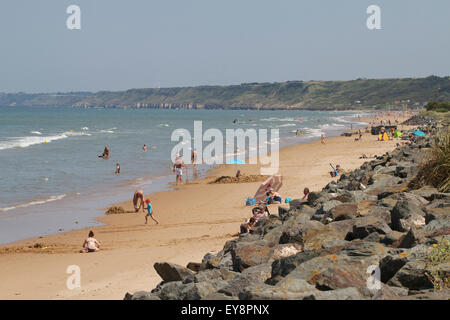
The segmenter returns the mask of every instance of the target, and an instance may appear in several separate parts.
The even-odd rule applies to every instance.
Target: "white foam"
[[[60,134],[49,136],[31,136],[11,138],[5,141],[0,141],[0,150],[3,150],[17,148],[26,148],[37,144],[50,143],[50,142],[67,138],[70,136],[90,136],[90,134],[81,132],[72,132],[68,131]]]
[[[31,135],[32,134],[42,135],[42,133],[38,131],[30,131]]]
[[[15,206],[7,207],[0,208],[0,213],[20,208],[24,208],[29,207],[35,205],[43,204],[63,199],[66,195],[64,194],[61,195],[53,196],[40,200],[34,200],[27,203],[21,204]]]
[[[286,124],[279,125],[276,127],[288,127],[295,126],[297,125],[293,123],[290,123]]]

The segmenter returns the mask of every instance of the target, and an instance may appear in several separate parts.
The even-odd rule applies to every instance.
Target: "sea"
[[[365,117],[363,112],[330,112],[279,110],[256,111],[252,110],[220,110],[81,108],[49,106],[45,107],[0,107],[0,245],[32,237],[43,236],[83,228],[101,225],[95,218],[104,215],[105,209],[115,203],[131,199],[136,188],[143,189],[146,194],[171,189],[175,179],[172,169],[171,151],[179,141],[172,141],[171,136],[178,130],[186,129],[194,134],[194,121],[202,121],[203,132],[210,128],[218,129],[225,135],[225,129],[279,129],[279,138],[268,143],[279,147],[308,142],[319,138],[323,134],[327,137],[340,135],[344,130],[368,125],[358,121],[358,116]],[[212,165],[198,165],[199,176],[204,176]],[[110,159],[98,158],[106,145],[110,150]],[[118,162],[121,168],[120,175],[114,174]],[[237,150],[236,153],[245,152],[251,157],[251,150]],[[144,144],[148,147],[145,153],[142,148]],[[296,134],[297,129],[301,131],[301,135]],[[204,147],[211,142],[204,141]]]

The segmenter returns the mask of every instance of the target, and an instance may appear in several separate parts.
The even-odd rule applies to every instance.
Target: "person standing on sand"
[[[83,246],[83,247],[80,251],[80,253],[94,252],[99,251],[100,243],[94,238],[94,234],[93,231],[90,231],[88,235],[88,238],[84,241]]]
[[[141,208],[144,209],[144,195],[142,190],[136,190],[133,197],[133,205],[136,213],[139,212],[139,211]],[[137,205],[139,200],[140,200],[140,204],[139,206]]]
[[[159,222],[155,219],[153,218],[153,214],[152,205],[150,199],[146,199],[145,202],[147,204],[147,208],[144,208],[148,211],[145,217],[145,224],[147,224],[148,217],[151,216],[149,217],[157,223],[155,224],[159,224]]]
[[[193,166],[193,174],[194,178],[197,178],[197,172],[196,168],[197,158],[198,152],[197,154],[197,149],[193,149],[192,153],[191,154],[191,162]]]
[[[118,175],[120,174],[120,164],[118,163],[116,163],[116,169],[115,174]]]
[[[183,167],[185,167],[181,157],[177,153],[177,157],[173,166],[173,170],[176,174],[176,185],[178,185],[178,182],[182,183]]]
[[[324,135],[322,133],[321,135],[321,142],[322,144],[326,144]]]

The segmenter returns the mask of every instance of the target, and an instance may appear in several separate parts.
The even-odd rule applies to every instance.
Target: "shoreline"
[[[32,214],[31,219],[37,219],[36,223],[47,219],[49,224],[44,227],[48,230],[37,233],[32,230],[30,225],[26,233],[30,235],[10,240],[6,234],[0,240],[0,245],[11,245],[17,242],[46,236],[50,236],[73,231],[98,227],[99,223],[104,224],[99,219],[105,216],[105,210],[121,202],[135,191],[131,189],[150,189],[149,195],[159,192],[173,190],[174,186],[172,182],[173,176],[171,172],[164,175],[131,178],[127,180],[119,181],[111,188],[104,187],[98,188],[91,187],[62,195],[61,199],[51,200],[61,196],[49,196],[45,203],[34,205],[28,205],[28,203],[40,202],[42,200],[31,200],[24,204],[18,204],[1,213],[0,218],[8,219],[12,217],[18,221],[12,222],[12,226],[26,223],[27,215]],[[297,136],[286,136],[281,138],[280,149],[290,146],[304,144],[321,139],[317,135],[305,138],[301,137],[301,141],[296,142]],[[362,128],[368,125],[363,118],[357,119],[359,113],[368,114],[363,109],[356,112],[349,111],[347,122],[348,126],[353,125],[353,129]],[[322,129],[327,138],[339,136],[342,130],[348,131],[350,129],[346,126],[338,129],[334,128],[327,131]],[[200,165],[200,172],[199,177],[207,177],[210,171],[222,165]],[[58,214],[58,221],[49,220],[49,214]],[[256,156],[246,153],[246,160]],[[84,214],[78,215],[79,210],[83,210]],[[73,205],[74,201],[83,205]],[[192,181],[192,174],[188,179]],[[71,219],[71,214],[76,217]],[[39,215],[39,219],[33,217]]]
[[[155,261],[170,261],[184,265],[191,261],[201,261],[204,253],[217,251],[238,231],[240,223],[249,216],[250,208],[243,205],[247,196],[252,196],[260,183],[223,184],[206,184],[219,175],[234,175],[237,166],[222,166],[208,170],[207,177],[171,190],[158,192],[151,195],[155,211],[155,217],[161,225],[144,225],[144,214],[122,214],[105,216],[95,219],[107,225],[92,228],[96,237],[103,245],[100,252],[93,254],[78,254],[88,229],[80,229],[49,236],[32,238],[0,246],[0,268],[6,271],[0,278],[4,285],[0,293],[0,299],[83,299],[87,298],[122,299],[125,291],[147,289],[155,286],[160,280],[152,266]],[[327,182],[333,180],[328,173],[330,169],[328,163],[340,163],[344,169],[352,170],[367,160],[357,158],[362,152],[381,154],[394,148],[395,141],[376,142],[375,136],[364,133],[362,141],[355,142],[353,138],[339,136],[326,139],[327,145],[321,145],[319,140],[280,148],[280,172],[286,177],[281,193],[283,198],[298,196],[301,191],[297,186],[308,187],[313,191],[321,189]],[[71,291],[65,288],[67,265],[79,264],[87,280],[82,282],[82,290]],[[247,165],[240,170],[249,176],[258,170],[258,165]],[[31,269],[35,275],[32,282],[25,281]],[[119,204],[132,209],[131,200]],[[271,205],[270,210],[276,213],[277,205]]]

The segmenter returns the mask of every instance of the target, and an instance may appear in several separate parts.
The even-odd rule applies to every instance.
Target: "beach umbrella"
[[[232,159],[234,160],[230,160],[225,163],[227,164],[246,164],[245,161],[237,159]]]
[[[271,189],[272,189],[277,192],[282,186],[282,176],[280,175],[273,175],[263,182],[258,189],[255,194],[255,198],[257,202],[261,201],[266,199],[266,193]]]
[[[425,136],[426,135],[423,131],[417,130],[413,132],[414,135],[419,136]]]

